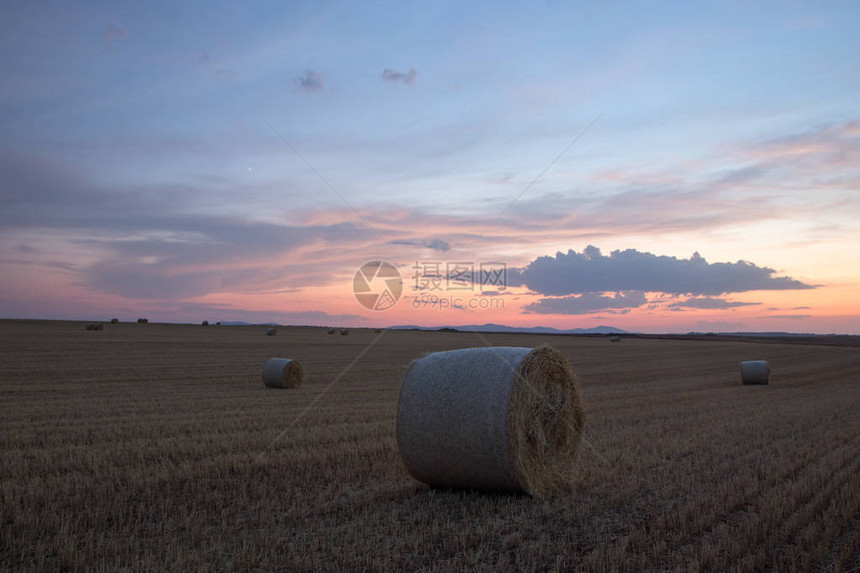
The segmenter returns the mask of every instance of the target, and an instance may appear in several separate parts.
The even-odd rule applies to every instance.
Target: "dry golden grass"
[[[533,346],[549,343],[569,358],[578,374],[588,418],[587,437],[579,451],[573,494],[547,499],[433,490],[409,478],[396,449],[394,426],[399,384],[410,360],[427,352],[480,345],[476,334],[352,330],[350,337],[332,337],[322,328],[283,328],[277,337],[260,337],[258,328],[119,323],[94,336],[79,323],[0,321],[0,570],[390,570],[743,570],[856,570],[860,564],[860,358],[859,348],[771,343],[639,339],[626,336],[620,345],[603,338],[484,335],[494,345]],[[268,358],[284,354],[303,362],[306,384],[290,393],[262,387],[259,373]],[[770,386],[741,386],[737,364],[744,359],[769,360],[772,370]]]

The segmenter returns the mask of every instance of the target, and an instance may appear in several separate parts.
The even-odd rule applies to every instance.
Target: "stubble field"
[[[351,330],[347,337],[318,328],[281,328],[278,336],[266,337],[265,327],[120,324],[92,333],[76,322],[0,321],[0,570],[362,571],[545,570],[842,570],[860,570],[860,347],[761,341],[625,339],[617,343],[598,337]],[[396,447],[395,420],[399,387],[409,361],[427,352],[488,344],[511,346],[553,345],[570,359],[580,379],[587,415],[585,444],[580,448],[572,493],[547,499],[431,489],[409,477]],[[306,370],[305,386],[294,391],[264,388],[260,373],[268,357],[300,359]],[[740,386],[737,363],[746,359],[769,360],[773,371],[769,387]]]

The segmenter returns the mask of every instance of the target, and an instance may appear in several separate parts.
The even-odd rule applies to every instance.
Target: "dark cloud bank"
[[[709,263],[696,252],[688,259],[657,255],[632,249],[613,251],[607,257],[596,247],[589,245],[581,254],[573,251],[538,258],[522,269],[508,270],[508,286],[526,286],[531,290],[547,297],[527,305],[525,311],[546,314],[583,314],[600,311],[625,312],[648,303],[644,293],[655,292],[678,296],[696,297],[673,303],[667,308],[680,311],[685,308],[722,309],[759,304],[748,302],[731,302],[717,297],[724,294],[761,290],[789,290],[810,289],[816,287],[791,278],[775,276],[776,270],[744,261],[733,263]],[[616,295],[607,297],[608,292]]]

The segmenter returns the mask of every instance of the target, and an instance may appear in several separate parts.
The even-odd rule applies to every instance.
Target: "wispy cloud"
[[[384,81],[395,83],[401,82],[408,85],[412,85],[417,75],[417,71],[413,68],[411,68],[405,72],[401,72],[391,69],[385,68],[381,76]]]
[[[544,298],[532,303],[525,305],[524,310],[529,313],[548,314],[569,314],[574,315],[601,312],[609,312],[616,310],[623,312],[642,306],[648,302],[645,296],[642,292],[629,292],[627,293],[618,293],[613,296],[606,296],[595,294],[586,294],[575,296]]]
[[[438,239],[426,239],[422,240],[394,240],[390,241],[391,244],[400,245],[404,245],[425,247],[433,250],[442,251],[448,251],[450,248],[450,244],[444,240]]]
[[[322,224],[296,224],[260,220],[250,217],[202,214],[175,201],[175,190],[151,187],[142,192],[100,187],[74,166],[42,157],[17,154],[0,156],[0,170],[7,185],[0,196],[0,234],[6,238],[16,237],[15,250],[28,247],[22,236],[37,236],[41,242],[55,238],[64,244],[71,244],[86,263],[78,262],[79,281],[95,291],[135,298],[185,298],[226,291],[247,293],[330,284],[338,273],[356,264],[346,247],[357,249],[375,241],[364,228],[349,219]]]
[[[333,284],[364,257],[361,250],[377,241],[347,209],[317,207],[293,213],[291,221],[274,219],[270,206],[266,218],[200,212],[199,205],[212,199],[208,188],[105,188],[92,182],[80,167],[46,157],[18,154],[0,156],[0,170],[6,184],[0,192],[0,232],[14,239],[14,229],[50,230],[51,235],[70,236],[88,263],[76,269],[82,283],[95,291],[139,299],[187,298],[216,293],[261,293]],[[678,311],[683,308],[720,310],[755,304],[722,300],[719,295],[756,290],[810,289],[816,286],[777,274],[772,268],[745,261],[710,263],[696,254],[686,260],[629,249],[605,254],[591,245],[581,253],[573,251],[535,258],[521,269],[508,269],[508,286],[525,286],[547,299],[533,302],[525,308],[530,313],[581,314],[601,311],[622,312],[648,303]],[[415,254],[405,247],[419,247],[441,252],[456,251],[456,245],[471,242],[492,216],[481,213],[442,214],[426,210],[384,205],[367,213],[370,222],[391,238],[386,256],[407,260]],[[498,252],[512,245],[521,250],[559,237],[544,216],[546,205],[526,205],[520,216],[495,229],[487,242]],[[669,300],[645,300],[643,293],[667,293]],[[281,193],[279,205],[294,205],[295,197]],[[580,215],[584,218],[601,216],[597,212]],[[607,209],[604,216],[612,216],[615,209]]]
[[[111,45],[114,40],[125,39],[128,35],[124,28],[112,22],[105,31],[104,36],[104,40],[106,44]]]
[[[704,297],[702,298],[691,298],[673,303],[668,305],[668,309],[682,309],[686,308],[703,309],[726,309],[747,306],[761,305],[761,302],[752,302],[728,301],[721,298]]]
[[[298,90],[311,93],[321,91],[324,86],[324,80],[323,75],[313,70],[308,69],[301,75],[296,78],[296,85]]]
[[[365,320],[363,316],[352,314],[331,314],[321,310],[313,310],[289,312],[251,310],[227,304],[218,304],[194,302],[167,303],[167,310],[173,313],[178,312],[187,315],[195,314],[210,321],[235,322],[267,323],[272,322],[283,324],[300,325],[311,325],[324,324],[335,325]]]

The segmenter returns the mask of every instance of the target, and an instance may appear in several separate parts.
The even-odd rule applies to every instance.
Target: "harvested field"
[[[325,328],[281,328],[277,337],[260,337],[259,327],[117,324],[95,337],[78,322],[0,321],[0,570],[421,570],[811,570],[858,570],[860,560],[860,347],[748,341],[625,338],[622,344],[608,344],[605,338],[352,329],[349,337],[330,337]],[[478,346],[485,343],[508,346],[552,345],[569,359],[577,372],[587,415],[586,438],[579,448],[574,492],[549,499],[431,489],[411,478],[400,460],[395,437],[398,390],[409,361],[428,352]],[[260,383],[260,366],[285,350],[305,367],[305,385],[289,392],[271,392]],[[742,386],[737,378],[739,361],[768,360],[772,370],[768,386]]]

